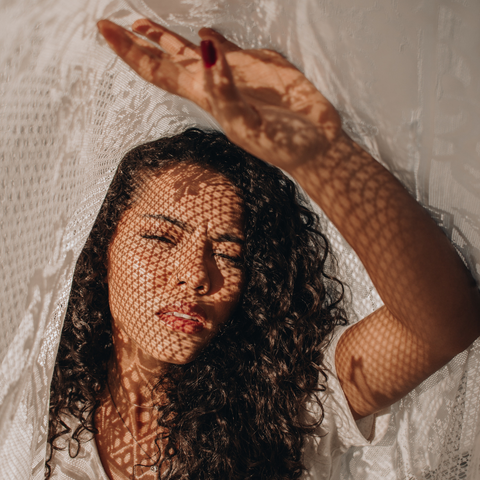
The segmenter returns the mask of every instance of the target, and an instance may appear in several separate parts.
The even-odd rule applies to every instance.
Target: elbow
[[[476,285],[472,285],[468,295],[463,300],[460,305],[457,305],[456,310],[449,320],[450,324],[449,331],[452,333],[446,338],[447,342],[446,349],[447,357],[452,358],[468,348],[480,335],[480,292]]]

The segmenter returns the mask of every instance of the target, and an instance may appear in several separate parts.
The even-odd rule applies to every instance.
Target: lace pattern
[[[2,307],[0,315],[0,444],[1,478],[42,479],[47,427],[48,389],[75,262],[84,244],[119,160],[131,147],[193,125],[216,127],[215,122],[192,104],[147,85],[116,58],[96,32],[95,21],[104,17],[126,26],[144,14],[194,40],[199,26],[212,26],[242,46],[275,48],[300,67],[341,113],[346,131],[389,168],[427,209],[444,230],[476,278],[480,280],[480,140],[477,132],[480,118],[480,62],[478,58],[480,3],[468,0],[419,3],[412,0],[388,3],[310,0],[260,0],[252,3],[239,0],[37,0],[4,0],[0,4],[0,125],[1,209]],[[393,407],[388,433],[379,445],[351,450],[344,455],[341,476],[345,479],[475,479],[480,477],[480,345],[478,341]],[[382,304],[357,257],[325,218],[325,228],[336,251],[344,281],[351,287],[351,319],[360,319]]]

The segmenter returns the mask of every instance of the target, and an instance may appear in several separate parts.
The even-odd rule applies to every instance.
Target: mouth
[[[176,305],[169,305],[156,314],[160,321],[166,325],[170,329],[188,334],[195,334],[204,330],[206,322],[206,313],[198,305],[188,304],[178,304]]]

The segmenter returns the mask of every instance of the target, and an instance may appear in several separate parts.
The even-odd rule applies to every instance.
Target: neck
[[[135,343],[122,331],[114,325],[113,330],[114,354],[110,362],[108,377],[109,386],[114,402],[121,411],[140,408],[145,409],[153,408],[154,404],[159,402],[158,394],[154,396],[153,389],[159,377],[164,372],[165,364],[144,353],[142,349]]]
[[[152,393],[158,378],[164,371],[166,365],[148,356],[124,333],[113,326],[114,354],[109,362],[108,375],[108,386],[96,412],[95,423],[98,431],[95,437],[99,453],[108,476],[116,480],[132,477],[132,465],[145,465],[138,471],[146,474],[145,478],[157,478],[156,467],[161,454],[161,448],[155,443],[160,432],[157,421],[159,413],[152,407],[162,401],[161,393]]]

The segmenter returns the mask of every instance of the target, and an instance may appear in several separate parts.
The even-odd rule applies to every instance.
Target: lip
[[[206,324],[207,314],[199,305],[191,303],[174,303],[176,304],[167,305],[158,312],[156,314],[161,321],[168,327],[173,330],[189,334],[200,333],[205,328]],[[191,319],[175,316],[174,313],[191,317]]]

